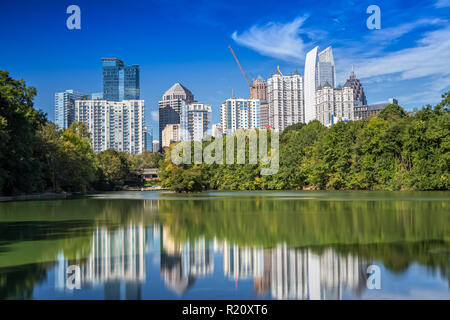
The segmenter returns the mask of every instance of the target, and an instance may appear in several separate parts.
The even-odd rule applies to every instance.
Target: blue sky
[[[53,121],[53,92],[74,89],[90,93],[102,91],[101,57],[119,57],[127,64],[139,64],[141,68],[141,97],[146,103],[146,122],[157,128],[157,103],[164,91],[176,82],[180,82],[194,93],[196,100],[213,105],[213,122],[218,122],[220,104],[231,95],[233,87],[239,97],[249,97],[249,89],[227,46],[232,45],[249,76],[254,77],[261,75],[266,79],[279,65],[282,72],[289,73],[298,69],[303,76],[305,53],[318,44],[322,50],[331,44],[334,53],[338,81],[343,83],[354,65],[356,74],[362,81],[369,103],[382,102],[393,96],[407,109],[440,102],[440,94],[450,89],[450,0],[414,1],[325,1],[263,0],[149,1],[78,1],[22,1],[0,1],[0,69],[6,69],[16,78],[22,78],[39,90],[34,106],[45,111]],[[81,9],[81,30],[68,30],[66,26],[66,7],[76,3]],[[381,30],[369,30],[366,26],[367,6],[377,4],[381,10]]]

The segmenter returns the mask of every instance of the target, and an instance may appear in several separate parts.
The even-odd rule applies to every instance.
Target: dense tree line
[[[0,70],[0,193],[5,195],[31,193],[47,191],[59,192],[63,191],[72,192],[85,192],[91,190],[116,190],[122,188],[130,171],[139,168],[157,167],[162,155],[148,152],[138,155],[131,155],[126,153],[109,150],[95,155],[93,150],[88,129],[84,123],[73,123],[68,129],[62,130],[48,120],[45,114],[34,109],[33,102],[36,91],[34,87],[27,87],[25,81],[12,79],[8,72]]]
[[[163,186],[176,191],[227,190],[281,190],[288,189],[371,190],[450,190],[450,184],[450,91],[442,96],[442,102],[433,107],[429,105],[408,113],[397,104],[390,104],[378,114],[364,120],[340,122],[328,128],[315,121],[308,124],[295,124],[285,129],[280,135],[280,146],[279,150],[280,166],[277,174],[266,176],[260,174],[261,164],[247,164],[243,165],[231,164],[192,164],[174,165],[169,157],[174,145],[167,149],[167,154],[162,166],[161,174]],[[203,141],[203,148],[212,142]]]

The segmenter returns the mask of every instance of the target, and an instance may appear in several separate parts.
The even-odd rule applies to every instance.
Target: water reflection
[[[155,299],[171,298],[206,299],[254,298],[271,299],[327,299],[370,298],[372,293],[366,288],[367,267],[372,264],[379,264],[390,279],[385,284],[400,287],[404,297],[410,297],[417,279],[429,283],[427,290],[439,293],[438,297],[450,298],[448,224],[449,218],[447,210],[450,201],[439,199],[435,201],[421,202],[405,199],[398,201],[375,200],[353,201],[330,201],[274,199],[257,196],[214,197],[208,200],[203,194],[201,199],[194,197],[149,199],[145,200],[85,199],[67,203],[69,212],[65,216],[61,214],[61,202],[40,202],[31,207],[28,203],[2,205],[0,210],[0,246],[0,298]],[[79,265],[81,290],[70,290],[67,270],[70,265]],[[377,297],[395,297],[389,287]],[[30,221],[30,216],[41,222]]]
[[[171,234],[166,226],[153,225],[146,228],[143,224],[132,224],[111,230],[99,227],[93,232],[90,256],[81,263],[81,278],[82,290],[96,285],[104,285],[104,299],[142,299],[142,285],[147,279],[146,254],[158,242],[160,243],[160,274],[165,286],[180,296],[191,287],[197,279],[214,275],[214,254],[221,256],[223,263],[223,276],[237,284],[243,280],[252,280],[254,292],[258,295],[265,296],[270,292],[271,297],[277,299],[342,299],[342,290],[347,287],[358,296],[365,287],[367,277],[366,270],[369,262],[352,255],[343,255],[330,248],[318,253],[309,248],[293,249],[282,243],[271,249],[260,247],[244,247],[225,241],[221,242],[216,240],[207,241],[204,237],[179,243]],[[67,268],[70,262],[60,253],[55,270],[55,288],[61,290],[67,289]],[[148,234],[152,235],[149,242]]]

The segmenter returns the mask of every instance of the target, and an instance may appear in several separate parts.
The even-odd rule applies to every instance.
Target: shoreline
[[[5,202],[30,201],[51,200],[67,200],[90,195],[100,194],[106,191],[93,191],[91,192],[83,193],[77,192],[55,193],[49,192],[34,194],[29,194],[9,196],[0,196],[0,203]],[[393,192],[388,190],[291,190],[287,189],[285,190],[207,190],[196,192],[179,192],[179,194],[197,194],[205,192],[250,192],[257,191],[262,192],[266,191],[270,192],[277,191],[307,191],[311,192],[318,191],[353,191],[382,192]],[[127,188],[122,190],[108,191],[111,192],[115,192],[128,191],[133,192],[156,191],[166,191],[178,193],[161,187],[147,187],[145,188]],[[412,192],[449,192],[450,190],[398,190],[397,192],[403,193]]]

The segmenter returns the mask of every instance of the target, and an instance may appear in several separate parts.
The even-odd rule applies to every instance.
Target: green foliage
[[[119,189],[124,186],[124,183],[130,170],[130,163],[127,154],[123,152],[119,152],[112,149],[110,149],[100,153],[96,156],[96,162],[98,170],[98,175],[97,188],[103,190],[115,190]]]
[[[260,176],[260,165],[216,164],[212,165],[200,164],[195,166],[195,172],[201,171],[201,175],[192,175],[196,178],[192,183],[196,186],[195,190],[276,190],[299,189],[360,190],[450,190],[450,117],[449,112],[450,92],[443,95],[443,101],[435,107],[428,106],[410,113],[405,112],[401,107],[395,104],[390,104],[377,115],[361,121],[339,122],[329,128],[324,127],[317,121],[289,126],[280,135],[280,166],[277,174],[266,176]],[[175,166],[171,163],[170,154],[172,148],[168,148],[168,154],[162,164],[166,171],[162,176],[162,185],[176,191],[190,191],[189,181],[185,181],[191,175],[192,165]],[[246,148],[247,164],[249,154]],[[203,142],[204,147],[211,142]]]
[[[38,191],[42,189],[44,182],[40,175],[35,173],[40,171],[40,164],[35,154],[39,147],[35,134],[37,128],[46,122],[44,114],[38,111],[33,108],[33,99],[36,94],[35,88],[31,87],[27,87],[23,80],[15,80],[9,76],[9,72],[0,70],[0,136],[1,140],[0,145],[0,193],[7,194]]]
[[[146,151],[141,154],[137,155],[128,154],[130,155],[128,155],[131,167],[132,170],[150,168],[159,168],[160,162],[164,159],[164,155],[162,153],[158,152],[153,153],[148,151]]]

